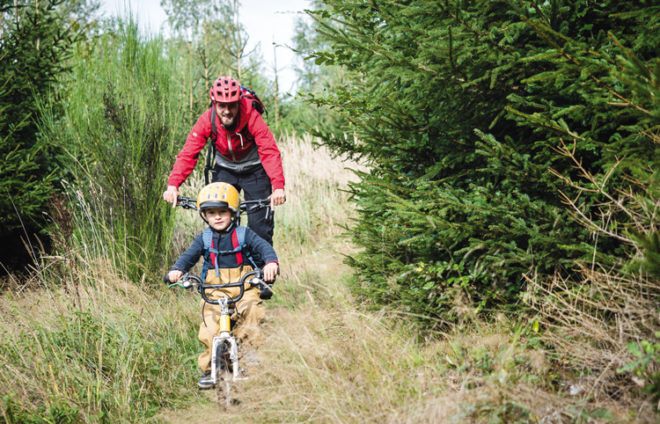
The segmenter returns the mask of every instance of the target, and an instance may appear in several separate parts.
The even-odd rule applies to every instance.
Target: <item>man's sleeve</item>
[[[168,185],[174,186],[178,188],[192,172],[197,162],[199,154],[204,147],[211,131],[210,114],[210,110],[201,115],[189,134],[183,147],[177,156],[176,161],[168,179]]]

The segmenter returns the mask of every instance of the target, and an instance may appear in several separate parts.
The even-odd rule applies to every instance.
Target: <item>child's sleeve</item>
[[[193,241],[191,245],[178,259],[172,267],[171,270],[177,270],[187,272],[196,264],[199,259],[203,254],[203,245],[202,234],[199,234]]]
[[[270,262],[275,262],[279,264],[278,258],[274,249],[271,245],[249,228],[246,228],[246,240],[248,248],[254,253],[257,253],[261,257],[265,264],[267,264]]]

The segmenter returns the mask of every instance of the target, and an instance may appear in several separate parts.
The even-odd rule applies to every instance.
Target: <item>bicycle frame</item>
[[[232,384],[249,378],[241,375],[242,371],[238,362],[238,343],[232,332],[231,314],[233,305],[240,301],[244,295],[246,282],[259,288],[261,299],[269,299],[273,293],[269,285],[262,280],[260,268],[243,275],[239,282],[226,284],[204,284],[199,277],[186,274],[181,278],[182,283],[170,284],[169,288],[176,285],[186,288],[196,287],[206,303],[218,305],[220,309],[220,313],[218,325],[218,334],[212,338],[211,365],[211,371],[212,381],[218,393],[218,398],[221,408],[226,409],[230,407],[232,401],[236,401],[235,389]],[[266,220],[272,222],[274,213],[270,205],[270,198],[261,199],[241,202],[236,215],[236,221],[240,225],[240,212],[254,213],[262,208],[266,208]],[[221,290],[238,286],[240,290],[236,297],[222,296],[218,299],[209,299],[206,294],[207,289]],[[196,200],[178,195],[176,206],[197,210]],[[165,275],[164,280],[169,283],[169,277]]]

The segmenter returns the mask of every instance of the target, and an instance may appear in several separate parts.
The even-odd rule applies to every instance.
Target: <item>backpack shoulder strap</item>
[[[210,137],[214,142],[217,138],[216,116],[216,110],[212,103],[211,106],[211,132]]]
[[[212,240],[213,232],[211,228],[210,227],[206,227],[202,233],[202,237],[204,245],[204,254],[205,256],[210,254],[210,250],[212,246]]]
[[[241,226],[237,226],[234,230],[232,234],[232,245],[234,250],[229,253],[235,253],[237,265],[243,265],[243,257],[242,253],[245,243],[245,227]]]
[[[239,226],[241,225],[237,226],[235,231],[236,231],[238,243],[239,246],[244,247],[245,245],[245,239],[246,227],[244,226]]]
[[[245,240],[246,233],[247,227],[243,226],[237,226],[234,232],[232,239],[234,247],[237,252],[236,255],[236,259],[238,264],[243,264],[242,254],[245,254],[245,256],[253,267],[253,268],[257,268],[252,256],[247,248],[247,244]]]
[[[213,265],[216,270],[216,274],[219,278],[219,272],[217,260],[218,260],[218,250],[213,248],[212,243],[213,231],[210,227],[206,227],[203,232],[202,235],[204,254],[204,262],[201,275],[202,282],[206,282],[206,277],[211,264]]]
[[[208,144],[208,150],[204,172],[205,180],[205,184],[208,185],[211,181],[210,177],[210,173],[213,167],[213,161],[215,156],[214,145],[217,139],[216,115],[215,107],[211,103],[211,132]]]

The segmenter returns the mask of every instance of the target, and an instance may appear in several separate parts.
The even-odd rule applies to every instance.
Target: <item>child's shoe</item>
[[[201,390],[205,390],[209,389],[213,387],[213,379],[210,371],[203,373],[198,382],[198,388]]]

